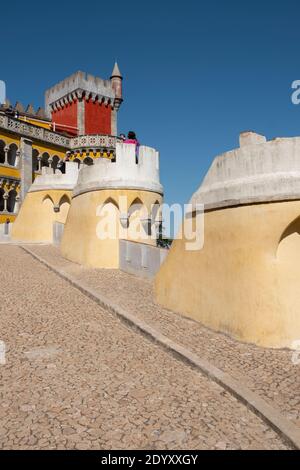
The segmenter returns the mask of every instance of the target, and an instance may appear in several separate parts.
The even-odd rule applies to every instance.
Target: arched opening
[[[16,161],[18,148],[16,144],[12,144],[9,146],[8,155],[8,164],[12,166],[14,166],[16,165]]]
[[[46,201],[47,205],[49,202],[50,201],[52,205],[53,206],[54,206],[54,202],[52,198],[50,197],[52,196],[47,195],[45,196],[44,197],[42,201],[43,205]]]
[[[283,232],[280,238],[279,244],[286,238],[294,234],[296,234],[300,235],[300,216],[295,219],[295,220],[291,222],[288,226]]]
[[[143,204],[140,198],[135,198],[132,202],[129,208],[128,214],[129,212],[129,214],[133,212],[136,208],[137,207],[143,206]]]
[[[0,212],[4,211],[4,196],[5,192],[3,188],[0,188]]]
[[[109,197],[109,198],[104,201],[106,202],[104,202],[102,207],[103,207],[108,204],[113,204],[119,211],[119,206],[116,200],[111,197]]]
[[[76,163],[77,163],[78,167],[79,169],[81,164],[82,163],[80,159],[79,158],[76,158],[72,161]]]
[[[129,223],[128,232],[128,236],[130,240],[137,241],[145,241],[151,234],[151,219],[149,216],[147,209],[139,198],[136,198],[132,203],[128,211]]]
[[[282,298],[284,298],[287,306],[287,311],[291,313],[291,318],[297,318],[299,314],[298,307],[299,303],[300,283],[300,217],[298,217],[283,231],[277,249],[275,262],[276,270],[276,293]]]
[[[151,208],[151,218],[153,223],[157,221],[161,218],[161,205],[157,199],[152,205]]]
[[[69,196],[66,194],[65,194],[60,198],[59,205],[60,207],[63,204],[68,203],[70,206],[71,202]]]
[[[58,163],[60,162],[60,158],[56,155],[54,155],[52,159],[51,167],[53,168],[54,172],[55,172],[58,167]]]
[[[155,230],[155,234],[157,241],[162,235],[163,229],[162,224],[162,220],[161,205],[157,199],[152,206],[151,209],[151,231]]]
[[[42,155],[41,160],[41,167],[48,167],[49,165],[49,161],[48,161],[50,157],[48,153],[44,152]]]
[[[120,220],[119,208],[117,203],[113,198],[108,198],[102,205],[97,208],[96,214],[100,219],[97,225],[96,232],[98,239],[102,240],[106,240],[112,243],[119,239],[120,224]]]
[[[59,205],[59,211],[57,214],[57,219],[56,217],[57,222],[60,222],[64,224],[66,221],[67,217],[71,202],[69,196],[66,194],[65,194],[60,198]]]
[[[41,208],[38,213],[39,219],[41,226],[37,228],[47,234],[47,238],[49,236],[50,239],[52,239],[53,226],[53,222],[55,219],[56,215],[54,211],[55,205],[54,207],[54,203],[52,199],[49,195],[46,195],[43,199],[42,201]],[[51,235],[48,234],[51,232]]]
[[[286,262],[289,260],[293,263],[295,259],[300,259],[300,216],[292,222],[287,227],[283,232],[281,236],[278,244],[276,256],[278,261],[282,262]]]
[[[94,164],[94,162],[92,158],[90,157],[86,157],[83,161],[84,164],[90,166]]]
[[[5,142],[1,140],[0,141],[0,164],[3,163],[5,163],[5,152],[4,150],[5,146]]]
[[[17,194],[16,190],[12,190],[8,192],[7,207],[7,211],[13,213],[15,208]]]
[[[37,149],[33,149],[32,156],[32,171],[33,173],[39,171],[39,163],[38,159],[39,155],[39,151]]]

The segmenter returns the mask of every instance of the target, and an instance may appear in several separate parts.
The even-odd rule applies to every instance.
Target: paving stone
[[[2,449],[90,449],[148,449],[188,448],[212,449],[223,443],[234,449],[264,446],[270,449],[287,449],[280,437],[250,411],[219,386],[126,326],[113,315],[106,311],[16,246],[0,245],[0,262],[5,276],[0,277],[0,337],[8,346],[5,365],[0,365],[1,383],[1,425],[6,431],[0,442]],[[136,280],[130,276],[125,279],[116,272],[113,276],[116,297],[121,295],[121,287],[130,292]],[[72,265],[72,270],[82,276],[96,278],[96,272]],[[145,290],[149,289],[151,284],[137,281],[141,294],[145,293],[143,305],[149,306]],[[52,262],[63,263],[51,248],[47,247],[47,256],[52,256]],[[194,345],[193,329],[196,323],[192,323],[188,335]],[[49,353],[56,370],[49,373]],[[24,354],[30,351],[39,351],[29,359]],[[226,356],[225,351],[218,351],[217,341],[214,346],[219,355]],[[101,327],[87,329],[87,322]],[[175,330],[180,335],[181,325],[177,324]],[[107,285],[107,278],[103,282],[103,290]],[[98,272],[98,277],[103,278],[102,272]]]
[[[30,249],[50,263],[58,268],[63,268],[66,273],[70,273],[79,281],[88,285],[116,304],[130,312],[174,341],[189,349],[200,357],[206,359],[220,369],[228,373],[234,378],[243,382],[246,386],[259,395],[266,401],[299,426],[300,418],[300,365],[294,365],[292,361],[292,353],[287,350],[278,350],[262,348],[239,342],[226,335],[217,333],[192,320],[165,309],[155,303],[154,298],[152,281],[139,278],[117,270],[89,269],[70,262],[62,257],[57,247],[31,246]]]

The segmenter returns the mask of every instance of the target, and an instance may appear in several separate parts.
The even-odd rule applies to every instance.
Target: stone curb
[[[169,352],[178,359],[193,367],[217,383],[245,405],[280,435],[283,440],[297,450],[300,450],[300,428],[287,419],[278,411],[244,385],[234,379],[228,374],[222,371],[204,359],[200,358],[184,347],[170,339],[138,318],[128,312],[121,307],[113,303],[93,289],[84,285],[62,270],[55,267],[25,246],[20,246],[21,249],[59,276],[103,308],[114,314],[132,328],[136,330],[161,347]]]

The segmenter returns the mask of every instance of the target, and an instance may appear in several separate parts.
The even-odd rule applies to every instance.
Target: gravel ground
[[[1,382],[0,395],[0,449],[136,449],[226,449],[283,449],[287,448],[278,436],[256,416],[219,386],[127,327],[114,316],[107,312],[16,246],[0,245],[0,257],[3,274],[0,281],[0,339],[6,343],[6,365],[0,365]],[[112,273],[116,295],[123,291],[116,288],[118,274]],[[51,248],[40,247],[48,257],[54,255]]]
[[[138,278],[120,271],[87,269],[66,260],[61,256],[58,247],[32,246],[30,248],[49,262],[71,274],[81,281],[96,289],[108,298],[142,319],[165,335],[188,348],[194,353],[207,360],[236,379],[241,381],[270,404],[278,409],[284,416],[300,427],[300,366],[293,365],[291,352],[286,350],[274,350],[261,348],[239,342],[223,334],[219,334],[204,327],[199,323],[183,317],[163,308],[155,303],[153,297],[153,286],[151,281]]]

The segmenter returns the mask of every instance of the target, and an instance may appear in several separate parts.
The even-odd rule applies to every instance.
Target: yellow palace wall
[[[12,134],[1,129],[0,132],[0,140],[4,140],[8,146],[9,145],[12,143],[15,143],[19,148],[20,144],[20,137]]]
[[[16,179],[20,179],[20,172],[19,168],[12,166],[1,164],[0,165],[0,177],[6,177]],[[16,144],[19,149],[20,147],[20,139],[1,130],[0,133],[0,140],[4,142],[8,146],[12,144]]]
[[[45,143],[33,140],[33,142],[32,146],[33,150],[36,149],[40,154],[47,153],[51,156],[57,155],[58,156],[62,159],[64,159],[66,154],[66,149],[62,148],[63,147],[53,145],[49,143]],[[0,134],[0,140],[2,140],[7,144],[5,145],[10,145],[11,143],[15,143],[20,149],[20,137],[14,135],[1,129]]]
[[[19,168],[14,167],[8,165],[0,164],[0,178],[8,178],[8,179],[3,186],[3,189],[8,193],[10,189],[10,179],[15,180],[20,180],[20,173]],[[11,144],[16,144],[19,149],[20,147],[20,139],[17,137],[6,132],[1,130],[0,133],[0,139],[8,146]],[[16,215],[7,212],[5,213],[0,213],[0,224],[5,223],[8,219],[10,222],[14,222],[16,218]],[[18,194],[20,189],[19,185],[15,188]]]
[[[45,144],[38,142],[33,142],[32,146],[33,150],[37,150],[41,156],[44,153],[48,153],[50,157],[58,156],[62,161],[65,157],[66,153],[66,151],[60,147],[56,147],[51,145],[52,144]]]
[[[34,206],[32,210],[35,215],[41,210],[40,216],[43,221],[42,225],[43,227],[39,232],[35,230],[31,231],[30,226],[32,223],[32,213],[28,220],[27,218],[31,211],[28,201],[24,202],[22,212],[27,215],[21,215],[21,217],[15,215],[7,212],[0,213],[0,224],[5,223],[8,219],[12,222],[16,221],[16,217],[18,218],[18,223],[16,223],[13,232],[16,230],[16,234],[21,237],[25,237],[24,240],[30,239],[35,240],[52,240],[52,226],[50,234],[50,225],[52,222],[54,211],[49,211],[50,215],[49,223],[48,225],[43,215],[46,211],[46,204],[42,207],[37,208],[39,205],[39,200],[38,196],[30,196],[29,201],[33,201]],[[8,178],[3,187],[8,192],[10,188],[10,180],[17,180],[21,183],[15,188],[18,194],[20,191],[20,185],[22,185],[20,170],[21,168],[7,165],[0,164],[0,177]],[[50,157],[58,156],[62,161],[65,157],[67,150],[59,146],[54,145],[33,140],[32,149],[37,150],[39,154],[48,153]],[[1,129],[0,134],[0,139],[8,146],[14,142],[20,150],[20,137]],[[19,221],[24,220],[24,216],[26,218],[27,222],[22,230],[20,229],[21,225]],[[33,181],[38,173],[34,172],[33,171],[32,179]],[[59,213],[56,213],[55,221],[59,219]],[[31,122],[31,120],[27,119],[27,123]]]
[[[61,247],[62,254],[68,259],[83,265],[98,268],[119,268],[119,233],[118,231],[116,239],[108,239],[102,240],[97,236],[97,232],[101,218],[99,215],[99,210],[104,203],[116,206],[116,212],[113,211],[112,217],[117,217],[119,222],[119,196],[126,196],[128,204],[126,210],[128,211],[130,207],[138,198],[150,213],[152,204],[157,201],[161,204],[162,200],[161,195],[151,192],[135,190],[115,190],[109,189],[93,191],[81,194],[73,198],[72,202],[65,226]],[[155,240],[141,239],[144,243],[155,244]]]
[[[213,211],[205,213],[204,246],[202,251],[185,251],[185,240],[175,240],[167,258],[155,279],[155,289],[157,301],[164,306],[197,320],[209,327],[232,335],[240,340],[267,347],[292,347],[292,342],[300,339],[300,217],[300,201],[252,205]]]

